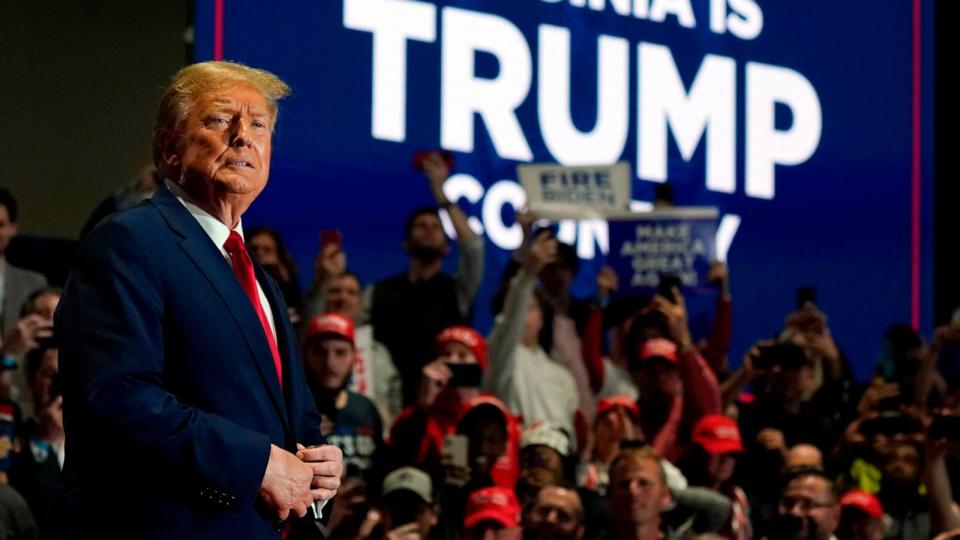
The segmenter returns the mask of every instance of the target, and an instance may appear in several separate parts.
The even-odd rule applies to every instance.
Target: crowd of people
[[[620,539],[731,538],[878,540],[947,537],[960,529],[960,512],[952,488],[960,473],[960,416],[960,320],[938,328],[930,343],[908,325],[894,325],[878,340],[883,350],[871,380],[859,384],[825,314],[811,300],[797,306],[774,336],[762,336],[739,363],[729,361],[733,304],[727,267],[716,262],[709,273],[718,297],[709,335],[692,336],[682,289],[672,288],[647,297],[619,295],[617,275],[606,267],[598,273],[593,296],[574,298],[570,287],[580,268],[575,249],[560,242],[530,214],[518,214],[525,240],[499,278],[500,287],[492,299],[477,298],[484,271],[484,240],[469,227],[464,212],[444,195],[443,186],[451,172],[441,153],[431,153],[422,164],[435,205],[412,211],[402,232],[409,265],[366,287],[350,266],[340,238],[328,237],[317,255],[311,285],[301,291],[298,271],[277,230],[251,226],[245,236],[252,255],[279,284],[300,337],[302,362],[327,440],[343,450],[345,475],[322,532],[330,539]],[[64,464],[64,439],[54,314],[61,293],[40,274],[12,266],[3,255],[17,229],[18,209],[14,196],[0,189],[0,371],[0,540],[37,538]],[[150,171],[97,215],[138,203],[161,185]],[[472,326],[473,306],[490,300],[496,317],[487,336]],[[445,211],[456,233],[456,273],[443,273],[443,260],[453,251],[440,219]]]

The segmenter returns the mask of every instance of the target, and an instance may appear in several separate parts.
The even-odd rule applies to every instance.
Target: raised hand
[[[523,267],[527,274],[533,276],[538,275],[543,268],[556,260],[558,248],[557,241],[551,234],[545,233],[539,235],[533,239],[523,261]]]

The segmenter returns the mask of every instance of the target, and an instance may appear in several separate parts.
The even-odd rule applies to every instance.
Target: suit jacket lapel
[[[196,220],[168,189],[161,187],[151,201],[164,216],[168,224],[181,236],[180,247],[206,278],[225,304],[236,323],[253,357],[261,379],[268,389],[272,401],[285,426],[289,429],[287,416],[271,353],[258,317],[229,264]]]

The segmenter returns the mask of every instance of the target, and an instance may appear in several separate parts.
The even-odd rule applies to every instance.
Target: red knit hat
[[[473,353],[482,369],[486,370],[488,361],[487,349],[487,345],[482,335],[472,328],[465,326],[453,326],[445,329],[436,337],[436,344],[438,351],[446,345],[453,342],[458,343],[466,347]]]

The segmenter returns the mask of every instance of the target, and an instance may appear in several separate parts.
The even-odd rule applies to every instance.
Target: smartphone
[[[320,232],[320,239],[321,251],[330,245],[342,245],[343,236],[339,229],[325,229]]]
[[[453,375],[447,383],[449,387],[463,388],[479,388],[482,384],[483,370],[479,364],[449,363],[447,365]]]
[[[447,166],[452,171],[454,163],[453,156],[451,152],[443,150],[421,150],[415,152],[412,159],[413,167],[419,171],[424,171],[424,161],[434,152],[438,152]]]
[[[946,439],[950,441],[960,441],[960,416],[952,415],[935,415],[929,429],[929,437],[933,439]]]
[[[880,434],[887,436],[891,436],[899,434],[912,434],[922,432],[923,426],[914,418],[902,415],[897,412],[882,412],[879,416],[864,421],[860,426],[860,432],[866,436],[872,436]]]
[[[805,287],[800,287],[796,289],[796,309],[800,309],[809,304],[816,305],[817,296],[816,289],[812,287],[807,286]]]
[[[777,361],[777,350],[778,346],[775,344],[767,345],[758,346],[759,353],[753,361],[754,368],[759,369],[768,369],[775,365]]]
[[[449,434],[444,437],[441,459],[443,464],[458,467],[467,468],[468,464],[468,448],[469,442],[466,435],[458,434]]]
[[[672,303],[676,303],[677,301],[673,291],[675,286],[678,290],[682,288],[682,282],[678,276],[671,274],[661,274],[656,293],[670,301]]]

